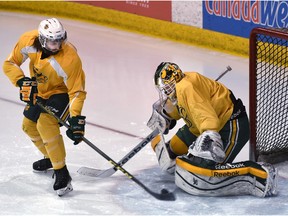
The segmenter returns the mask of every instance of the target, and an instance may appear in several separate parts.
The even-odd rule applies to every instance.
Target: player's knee
[[[153,138],[151,142],[151,146],[153,150],[154,152],[155,150],[155,148],[157,144],[161,141],[161,137],[159,133],[155,138]]]
[[[58,122],[57,121],[54,117],[50,115],[45,113],[41,113],[37,123],[37,129],[39,132],[44,142],[46,141],[44,140],[49,140],[54,137],[56,137],[60,135],[60,131]]]
[[[178,155],[174,153],[172,149],[170,147],[170,142],[172,141],[170,141],[166,143],[165,142],[161,136],[159,133],[151,142],[151,146],[155,153],[157,147],[158,151],[164,147],[165,147],[165,151],[167,151],[170,158],[170,159],[174,160]],[[159,144],[158,146],[156,145]]]
[[[170,148],[173,153],[177,155],[181,155],[189,153],[188,152],[188,148],[186,144],[176,135],[175,135],[171,138],[170,143]]]
[[[25,117],[24,118],[22,124],[22,130],[30,137],[35,137],[39,136],[39,134],[36,128],[36,123],[32,121]]]
[[[60,169],[64,167],[65,165],[65,161],[66,153],[62,136],[60,135],[55,137],[54,137],[49,140],[46,141],[45,146],[50,159],[54,169]]]

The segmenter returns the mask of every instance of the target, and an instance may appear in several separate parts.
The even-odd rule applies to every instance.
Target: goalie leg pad
[[[154,140],[153,142],[152,140],[152,145],[154,145],[154,150],[156,154],[158,162],[159,165],[162,171],[165,171],[171,174],[174,174],[175,168],[175,159],[171,159],[168,152],[167,147],[165,144],[164,138],[162,134],[161,134],[154,138]],[[158,143],[154,142],[156,141],[158,141]],[[159,137],[160,136],[160,140]]]
[[[203,164],[197,165],[192,159],[186,156],[180,156],[176,158],[175,177],[175,184],[180,188],[189,194],[203,196],[228,196],[251,195],[259,197],[264,197],[272,195],[275,195],[276,187],[277,184],[272,179],[277,176],[274,168],[265,165],[265,168],[260,166],[256,163],[249,161],[235,163],[231,164],[213,165],[207,165],[204,169]],[[269,173],[267,179],[263,178],[266,174],[263,169],[267,168]]]
[[[200,196],[212,196],[210,197],[225,196],[246,195],[250,194],[250,189],[251,191],[252,184],[247,181],[249,177],[247,176],[223,177],[217,178],[219,177],[213,177],[194,173],[187,170],[181,165],[179,165],[179,156],[176,160],[175,177],[175,184],[180,188],[186,192],[193,195]],[[201,169],[199,166],[197,169]]]
[[[267,175],[265,191],[264,192],[263,197],[268,197],[277,195],[278,191],[277,192],[278,184],[278,170],[272,165],[267,163],[263,163],[262,165],[261,163],[262,168],[266,171]]]

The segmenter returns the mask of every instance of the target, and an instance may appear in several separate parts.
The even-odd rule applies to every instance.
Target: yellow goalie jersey
[[[169,114],[172,117],[176,119],[183,118],[189,129],[194,135],[198,136],[202,133],[207,130],[213,130],[219,132],[230,118],[233,112],[233,108],[234,106],[230,97],[230,90],[220,83],[203,76],[201,74],[194,72],[184,72],[185,76],[180,82],[176,83],[176,92],[178,104],[178,110],[177,114],[173,113]]]
[[[25,76],[24,73],[20,67],[28,57],[30,60],[29,67],[30,73],[30,77],[36,77],[38,85],[38,96],[47,100],[51,95],[63,93],[68,93],[70,100],[70,116],[81,115],[81,112],[86,95],[85,86],[85,74],[82,68],[82,63],[74,46],[68,42],[62,44],[62,48],[56,55],[52,55],[46,58],[41,59],[42,51],[36,49],[33,45],[34,41],[38,36],[38,30],[32,30],[34,31],[27,32],[22,35],[12,52],[4,63],[3,68],[4,72],[9,78],[12,83],[16,86],[17,81]]]

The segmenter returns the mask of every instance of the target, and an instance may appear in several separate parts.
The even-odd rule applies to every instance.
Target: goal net
[[[250,35],[249,73],[249,104],[250,134],[250,159],[257,161],[264,161],[272,163],[276,163],[288,160],[288,29],[264,28],[254,28]]]

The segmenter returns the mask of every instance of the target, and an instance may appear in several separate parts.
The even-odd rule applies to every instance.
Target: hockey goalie
[[[236,98],[230,90],[218,81],[212,80],[196,72],[183,72],[177,64],[169,62],[162,62],[157,68],[154,77],[155,85],[159,93],[159,100],[153,104],[153,113],[147,124],[148,127],[152,129],[158,128],[161,132],[152,142],[152,147],[156,154],[159,165],[162,170],[175,175],[175,182],[178,187],[193,195],[211,196],[251,195],[259,197],[265,197],[272,196],[277,194],[277,171],[272,165],[265,163],[262,164],[251,161],[247,161],[232,163],[235,158],[249,139],[249,123],[245,108],[241,100]],[[163,134],[167,134],[176,124],[178,119],[183,119],[185,123],[169,141],[165,142]]]

